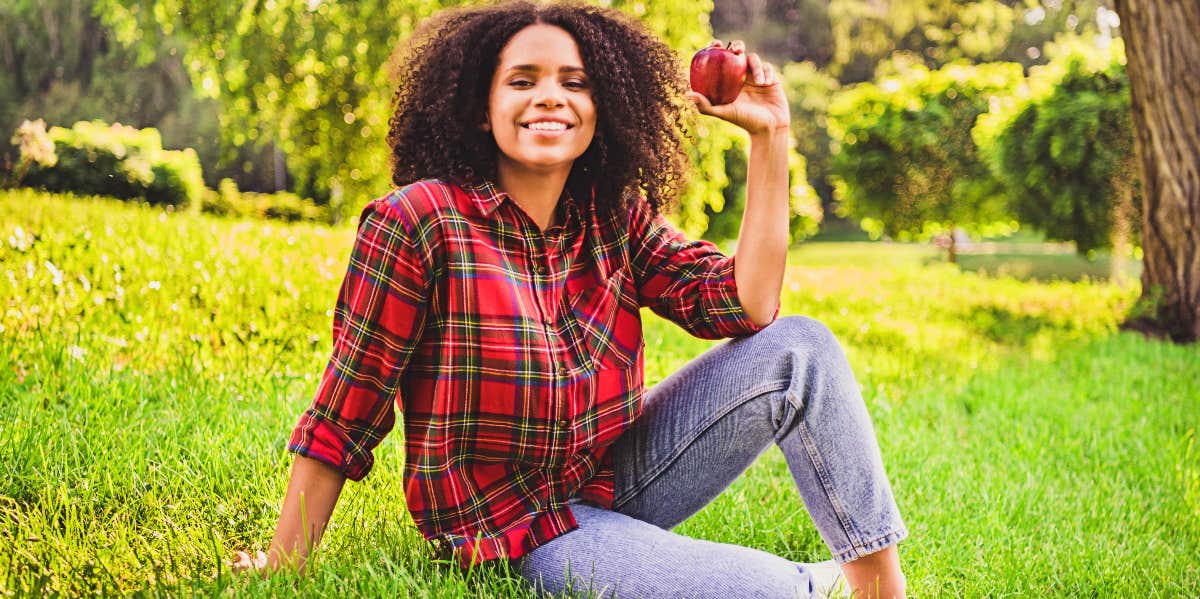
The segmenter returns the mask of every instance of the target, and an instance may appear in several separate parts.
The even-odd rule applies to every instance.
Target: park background
[[[419,596],[525,596],[511,575],[490,569],[466,573],[432,561],[403,507],[399,433],[380,447],[376,472],[365,483],[348,486],[314,568],[306,579],[238,580],[222,562],[236,549],[266,548],[291,463],[284,444],[329,357],[332,308],[362,205],[390,189],[385,143],[395,48],[418,23],[450,2],[0,0],[0,515],[0,591],[24,594],[284,593]],[[740,39],[780,68],[792,108],[792,250],[782,310],[826,321],[843,342],[862,386],[912,538],[901,546],[914,596],[1196,596],[1200,586],[1200,453],[1195,449],[1200,363],[1195,347],[1148,339],[1121,326],[1154,309],[1141,284],[1143,196],[1121,21],[1111,2],[1061,0],[723,0],[716,2],[615,2],[677,48],[681,63],[713,38]],[[681,533],[760,548],[806,562],[828,558],[774,449],[711,506],[681,527]],[[744,191],[747,140],[709,118],[692,122],[694,179],[671,218],[682,228],[733,251]],[[647,382],[654,383],[707,347],[647,313]]]

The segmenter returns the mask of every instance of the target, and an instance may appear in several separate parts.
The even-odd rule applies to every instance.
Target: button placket
[[[563,418],[566,406],[562,403],[559,383],[569,375],[570,371],[566,365],[554,363],[561,358],[555,350],[551,341],[558,332],[554,318],[553,303],[546,302],[542,292],[550,288],[548,277],[550,272],[548,265],[549,259],[543,236],[536,232],[530,232],[530,259],[533,264],[533,270],[536,275],[533,279],[534,294],[542,314],[542,323],[545,327],[549,356],[554,373],[558,379],[552,387],[556,396],[554,400],[555,405],[553,409],[559,417],[556,421],[560,434],[569,435],[569,419]]]

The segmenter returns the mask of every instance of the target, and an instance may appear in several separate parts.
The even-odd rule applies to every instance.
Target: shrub
[[[952,64],[933,72],[919,65],[903,67],[898,75],[883,78],[878,84],[864,83],[837,93],[830,107],[830,131],[834,144],[833,166],[835,191],[845,214],[860,219],[864,229],[876,236],[883,234],[902,239],[923,239],[948,232],[959,227],[982,234],[999,233],[1014,226],[1002,187],[979,156],[970,132],[977,117],[987,111],[991,97],[1008,92],[1023,80],[1020,64],[991,63],[978,65]]]
[[[269,218],[291,222],[302,221],[311,221],[326,222],[329,218],[329,210],[291,192],[261,193],[239,191],[235,182],[230,179],[221,179],[217,191],[206,190],[201,208],[203,212],[219,216],[250,218]]]
[[[168,205],[178,207],[198,205],[204,190],[201,166],[195,152],[189,149],[179,151],[163,150],[158,131],[152,128],[138,129],[116,123],[111,125],[98,121],[79,121],[70,129],[53,127],[43,136],[44,126],[26,121],[18,129],[12,143],[21,147],[17,167],[17,185],[40,188],[50,191],[110,196],[122,199],[140,198],[152,205]],[[49,156],[45,151],[47,138],[53,148]]]
[[[1077,43],[1050,47],[1058,55],[1047,65],[1033,69],[1027,86],[993,103],[990,112],[979,119],[973,133],[995,175],[1005,184],[1020,220],[1042,230],[1050,240],[1074,241],[1079,252],[1090,255],[1096,249],[1112,248],[1123,254],[1130,243],[1137,243],[1141,201],[1133,141],[1129,84],[1125,71],[1123,50],[1119,42],[1101,50],[1089,44]]]

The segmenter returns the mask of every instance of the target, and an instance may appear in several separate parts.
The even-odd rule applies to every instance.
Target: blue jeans
[[[716,498],[774,442],[781,449],[806,508],[834,559],[843,563],[896,544],[907,535],[884,470],[874,432],[857,384],[839,343],[825,325],[804,317],[785,317],[753,335],[719,344],[646,392],[643,413],[613,447],[617,489],[611,511],[582,502],[571,503],[579,528],[550,541],[516,562],[516,570],[537,589],[556,594],[565,591],[607,597],[809,597],[813,589],[804,565],[755,549],[688,538],[669,531]]]

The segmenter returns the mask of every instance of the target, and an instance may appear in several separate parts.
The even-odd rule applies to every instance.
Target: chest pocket
[[[627,270],[617,270],[603,282],[596,274],[585,275],[567,283],[568,296],[567,300],[572,318],[572,328],[580,347],[580,351],[593,370],[618,369],[629,368],[636,360],[644,344],[636,291]]]

